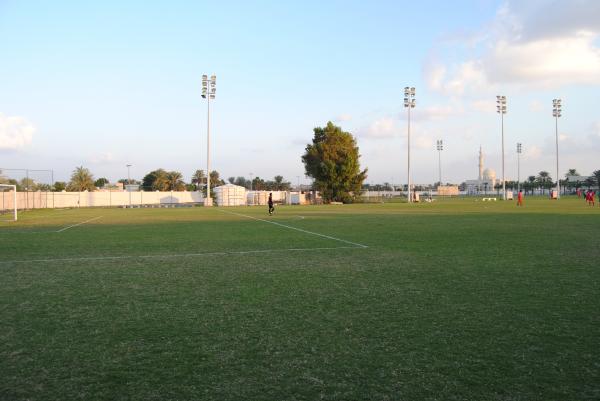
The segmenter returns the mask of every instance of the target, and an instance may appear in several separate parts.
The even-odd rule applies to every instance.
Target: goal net
[[[0,184],[0,221],[17,221],[17,198],[16,185]]]

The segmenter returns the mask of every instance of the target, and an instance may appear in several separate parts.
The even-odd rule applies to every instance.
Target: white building
[[[496,172],[492,169],[484,169],[484,162],[483,153],[480,145],[479,158],[479,172],[478,179],[472,180],[468,180],[465,182],[466,186],[466,190],[467,194],[474,194],[485,193],[491,191],[493,191],[496,184],[502,181],[496,179]]]

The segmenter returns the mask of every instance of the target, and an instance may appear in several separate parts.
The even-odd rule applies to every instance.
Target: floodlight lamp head
[[[211,77],[211,81],[214,83],[216,83],[216,75],[213,74]]]
[[[208,76],[205,74],[203,74],[202,77],[203,82],[208,80]]]

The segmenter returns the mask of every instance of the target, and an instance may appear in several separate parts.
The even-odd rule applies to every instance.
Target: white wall
[[[131,205],[151,205],[166,204],[189,203],[203,203],[204,199],[202,192],[173,191],[167,192],[111,192],[107,191],[85,192],[17,192],[17,201],[18,209],[85,207],[98,207],[125,206],[130,204],[130,195],[131,197]],[[13,192],[3,191],[0,194],[0,208],[9,209],[13,209]]]

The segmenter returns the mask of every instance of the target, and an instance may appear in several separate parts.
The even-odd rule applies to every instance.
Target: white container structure
[[[217,206],[241,206],[246,205],[246,189],[243,187],[231,184],[228,184],[214,188]]]

